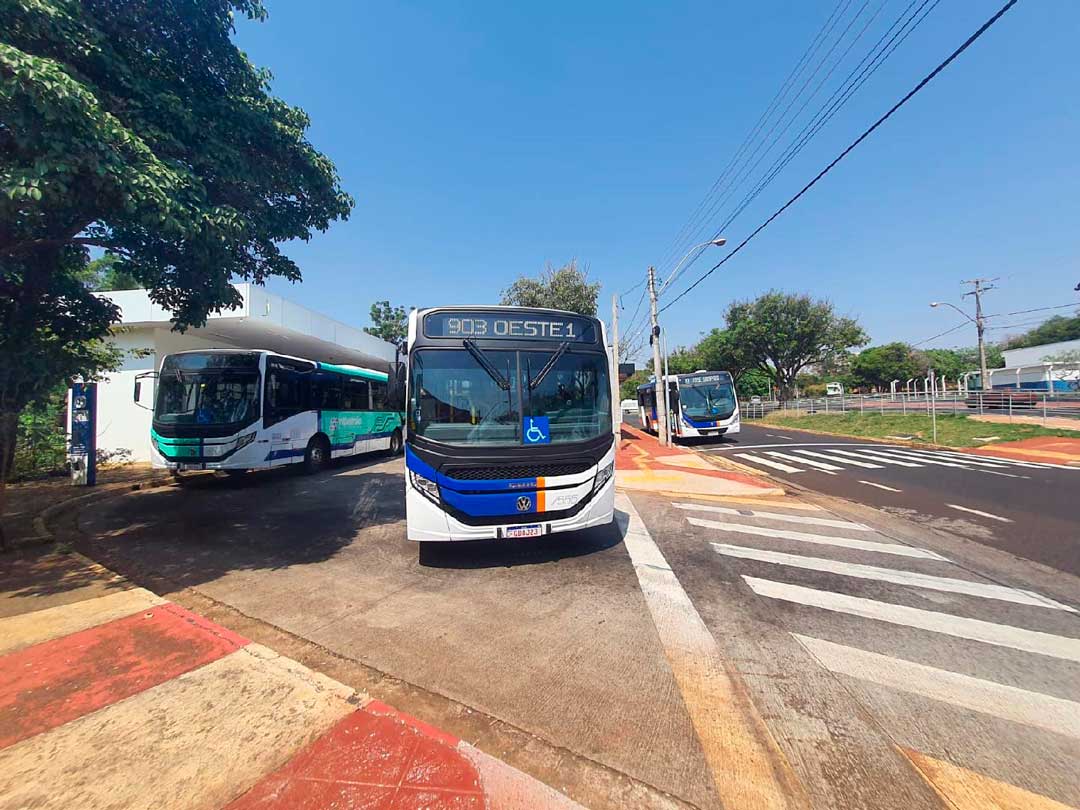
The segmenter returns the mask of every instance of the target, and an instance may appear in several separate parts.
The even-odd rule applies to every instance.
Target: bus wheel
[[[311,439],[305,451],[304,463],[304,471],[309,474],[315,473],[325,468],[330,459],[330,449],[328,441],[324,437],[316,436]]]
[[[400,430],[395,430],[390,437],[390,443],[388,452],[390,456],[396,456],[400,454],[402,450],[402,435]]]

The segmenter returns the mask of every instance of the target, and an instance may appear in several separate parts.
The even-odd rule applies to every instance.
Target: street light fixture
[[[981,386],[982,390],[987,390],[990,382],[988,374],[984,338],[984,318],[982,314],[980,295],[982,289],[976,284],[975,300],[976,304],[976,313],[973,317],[955,305],[949,302],[930,302],[930,308],[936,308],[943,306],[948,306],[962,315],[969,321],[975,324],[977,331]]]

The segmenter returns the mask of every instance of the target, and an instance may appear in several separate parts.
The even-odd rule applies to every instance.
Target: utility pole
[[[992,389],[988,372],[984,336],[985,326],[981,303],[981,294],[995,288],[992,283],[995,279],[976,278],[972,280],[967,280],[960,283],[973,285],[972,292],[963,293],[963,297],[974,296],[975,304],[975,322],[977,329],[981,382],[983,392]]]
[[[660,348],[657,297],[655,268],[650,266],[648,272],[648,289],[650,301],[651,329],[650,343],[652,347],[654,374],[656,381],[657,426],[660,443],[665,446],[670,444],[669,433],[669,425],[667,409],[667,383],[663,371]]]
[[[611,386],[611,397],[613,413],[613,428],[615,435],[617,449],[621,443],[621,424],[622,418],[621,395],[621,389],[619,377],[619,369],[620,353],[618,320],[619,306],[619,297],[616,293],[612,295],[612,363]]]

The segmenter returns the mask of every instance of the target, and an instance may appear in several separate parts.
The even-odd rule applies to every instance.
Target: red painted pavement
[[[457,739],[375,700],[347,717],[279,769],[227,806],[226,810],[315,810],[319,808],[343,808],[371,810],[481,810],[486,805],[476,767],[457,750]]]
[[[667,447],[663,445],[652,435],[623,423],[621,427],[622,443],[616,455],[616,469],[634,470],[643,468],[654,470],[677,470],[688,475],[718,478],[735,481],[757,487],[764,487],[762,480],[746,474],[712,468],[702,469],[686,467],[665,463],[663,458],[691,454],[691,450],[679,446]]]
[[[0,749],[138,693],[215,660],[247,644],[246,639],[176,605],[169,603],[67,636],[41,643],[0,657]]]

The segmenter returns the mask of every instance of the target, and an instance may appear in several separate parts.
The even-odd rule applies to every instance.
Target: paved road
[[[743,423],[742,432],[720,443],[698,446],[699,451],[726,456],[776,478],[815,491],[869,505],[942,529],[1075,575],[1080,575],[1080,469],[1006,460],[956,452],[921,450]]]
[[[282,471],[129,495],[96,505],[81,516],[85,552],[141,582],[190,591],[332,654],[327,665],[354,661],[372,669],[374,695],[403,682],[419,692],[394,703],[494,752],[592,807],[719,807],[720,797],[791,786],[783,804],[728,801],[728,806],[944,810],[923,776],[988,780],[1032,792],[1014,806],[1050,808],[1040,797],[1074,805],[1080,797],[1080,623],[1077,579],[869,510],[857,514],[799,499],[768,505],[621,495],[618,526],[522,543],[456,544],[421,565],[405,537],[401,460],[373,459],[305,478]],[[757,754],[771,744],[779,748],[781,766],[763,769]],[[986,806],[957,801],[951,809]]]

